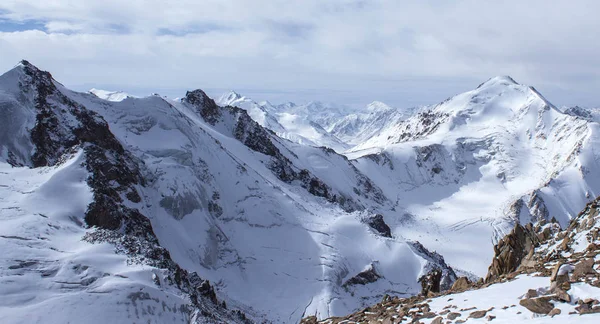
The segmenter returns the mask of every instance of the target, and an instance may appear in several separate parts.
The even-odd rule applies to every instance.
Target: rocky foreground
[[[538,323],[557,322],[598,323],[600,319],[600,199],[595,199],[563,231],[556,222],[541,223],[535,226],[529,224],[523,227],[517,224],[511,233],[494,247],[495,256],[485,279],[474,282],[465,277],[459,277],[448,291],[438,292],[430,288],[439,286],[431,272],[424,276],[422,282],[423,290],[420,295],[408,298],[385,296],[380,303],[344,317],[336,317],[320,320],[313,316],[304,318],[302,323],[435,323],[460,323],[481,321],[516,322],[531,320]]]

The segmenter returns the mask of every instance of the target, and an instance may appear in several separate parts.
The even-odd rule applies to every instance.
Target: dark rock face
[[[431,293],[438,293],[441,291],[440,286],[442,276],[442,272],[439,268],[435,268],[424,275],[417,280],[421,285],[422,289],[421,293],[425,296],[429,295]]]
[[[449,115],[445,113],[440,113],[431,110],[418,113],[414,118],[418,119],[420,123],[411,123],[405,122],[400,125],[400,134],[398,142],[404,142],[421,138],[434,133],[442,124],[448,120]]]
[[[377,214],[370,217],[365,220],[366,224],[368,225],[378,233],[385,237],[387,237],[391,238],[391,231],[390,227],[386,224],[383,218],[383,215],[379,214]]]
[[[494,248],[495,255],[486,275],[486,282],[490,281],[502,275],[508,274],[516,270],[521,264],[525,257],[532,253],[534,249],[539,243],[537,236],[530,223],[524,227],[519,224],[516,224],[514,229],[497,244]]]
[[[417,280],[422,284],[422,293],[426,296],[428,292],[437,293],[445,291],[451,288],[454,282],[457,280],[457,276],[453,269],[445,263],[444,257],[435,252],[432,252],[427,249],[419,242],[411,242],[410,244],[414,252],[428,261],[425,267],[426,274]]]
[[[372,283],[378,280],[381,277],[376,271],[372,264],[368,269],[359,273],[353,277],[347,280],[342,286],[342,287],[346,287],[356,285],[365,285],[369,283]]]
[[[185,100],[194,106],[198,107],[198,112],[202,117],[206,121],[214,126],[221,116],[221,110],[212,99],[208,97],[204,91],[199,89],[191,91],[186,92]]]

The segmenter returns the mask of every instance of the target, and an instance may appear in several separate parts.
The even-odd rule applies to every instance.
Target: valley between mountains
[[[94,89],[87,92],[74,92],[26,60],[0,76],[0,252],[0,323],[354,323],[451,323],[491,321],[503,323],[519,321],[596,323],[600,318],[600,227],[597,210],[600,193],[600,122],[596,109],[556,107],[534,88],[507,77],[494,77],[469,91],[428,107],[396,108],[377,101],[360,108],[318,102],[277,104],[254,100],[232,91],[213,101],[202,89],[190,90],[176,100],[156,95],[141,97]]]

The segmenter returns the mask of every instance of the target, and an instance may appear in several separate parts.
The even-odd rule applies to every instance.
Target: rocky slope
[[[345,317],[330,318],[319,321],[314,317],[306,317],[302,323],[456,323],[490,321],[501,323],[527,322],[552,323],[596,323],[600,318],[600,211],[600,198],[587,205],[585,209],[563,230],[556,222],[542,222],[534,226],[530,224],[526,226],[516,225],[512,232],[494,247],[495,257],[490,267],[485,281],[471,282],[464,276],[457,280],[449,290],[441,294],[428,292],[412,298],[384,297],[380,303]]]

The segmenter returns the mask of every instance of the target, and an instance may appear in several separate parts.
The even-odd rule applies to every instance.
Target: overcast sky
[[[86,90],[92,87],[125,91],[139,95],[155,92],[173,97],[183,95],[187,89],[203,88],[213,95],[230,88],[258,99],[268,99],[276,102],[287,101],[323,100],[352,104],[363,104],[377,99],[396,106],[433,104],[459,92],[469,90],[494,75],[510,75],[518,82],[534,86],[556,105],[600,106],[600,0],[459,1],[433,0],[429,1],[215,0],[102,0],[0,0],[0,71],[6,71],[24,58],[41,68],[50,71],[57,80],[74,89]]]

